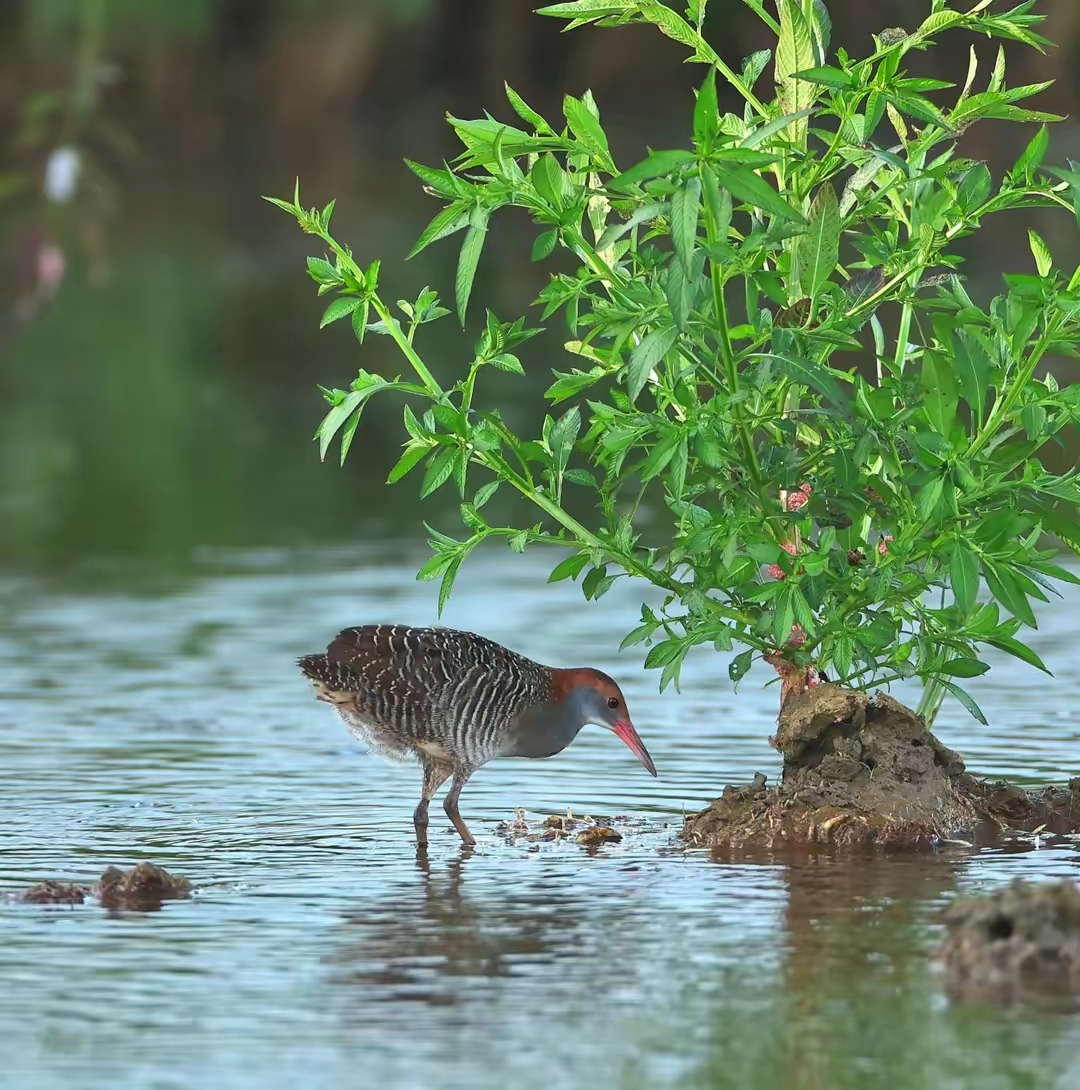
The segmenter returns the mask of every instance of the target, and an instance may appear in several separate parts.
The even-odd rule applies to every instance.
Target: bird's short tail
[[[348,667],[335,661],[325,654],[313,654],[299,657],[296,662],[303,674],[315,684],[317,690],[321,689],[328,692],[355,692],[363,686],[360,677]]]

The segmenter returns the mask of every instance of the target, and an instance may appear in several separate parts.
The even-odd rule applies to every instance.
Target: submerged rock
[[[1032,884],[1018,880],[994,895],[959,899],[946,910],[945,921],[948,930],[940,950],[948,990],[953,999],[1007,1002],[1033,995],[1080,994],[1080,890],[1074,883]]]
[[[697,846],[730,846],[817,842],[911,846],[933,842],[974,821],[976,810],[959,788],[964,762],[927,730],[921,717],[883,693],[871,700],[866,694],[825,683],[790,698],[781,714],[773,743],[785,759],[780,785],[767,789],[760,774],[749,788],[728,789],[705,810],[686,819],[681,836]]]
[[[597,847],[605,843],[616,843],[622,841],[622,835],[608,825],[591,825],[577,835],[576,839],[579,844],[589,848]]]
[[[87,896],[91,896],[91,889],[77,884],[51,880],[47,880],[17,895],[15,899],[22,902],[36,904],[56,904],[71,905],[82,904]]]
[[[966,775],[960,781],[960,788],[973,804],[980,820],[995,831],[1036,831],[1054,834],[1072,833],[1080,830],[1080,778],[1075,778],[1065,787],[1048,787],[1035,791],[1028,791],[1016,785],[1001,781],[990,782]]]
[[[103,907],[115,910],[148,911],[158,909],[164,900],[189,897],[192,887],[189,881],[151,863],[142,862],[126,873],[115,867],[108,867],[94,886],[48,880],[16,895],[15,899],[24,903],[76,905],[84,903],[87,898],[97,897]]]
[[[140,862],[131,870],[126,872],[111,866],[103,874],[97,886],[97,893],[104,908],[150,911],[159,908],[163,900],[189,897],[192,887],[189,881],[149,862]]]

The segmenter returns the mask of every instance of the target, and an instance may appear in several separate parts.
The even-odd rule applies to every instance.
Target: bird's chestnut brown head
[[[553,671],[553,686],[555,699],[568,704],[580,717],[581,724],[591,723],[612,731],[624,742],[651,775],[656,776],[657,772],[653,761],[632,723],[621,689],[611,677],[601,671],[590,668]]]

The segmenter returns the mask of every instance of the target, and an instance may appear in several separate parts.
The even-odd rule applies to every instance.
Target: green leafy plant
[[[467,538],[431,532],[432,557],[418,577],[441,580],[440,609],[461,563],[480,542],[503,536],[516,551],[538,542],[571,548],[550,579],[579,578],[586,598],[600,598],[619,577],[640,578],[667,592],[661,609],[648,608],[622,645],[651,642],[645,663],[670,683],[691,647],[740,648],[728,671],[737,682],[759,657],[775,666],[787,690],[827,677],[862,688],[916,675],[926,683],[921,710],[932,718],[946,692],[984,719],[959,682],[989,669],[977,654],[987,644],[1046,669],[1020,635],[1057,581],[1079,582],[1044,544],[1048,535],[1080,549],[1077,474],[1049,472],[1039,455],[1077,426],[1080,394],[1060,387],[1043,366],[1055,352],[1073,355],[1080,322],[1080,271],[1059,274],[1047,243],[1031,231],[1032,269],[1005,276],[1005,291],[983,306],[965,290],[956,243],[1005,209],[1052,206],[1080,219],[1080,167],[1044,168],[1051,115],[1018,106],[1048,84],[1008,87],[1001,45],[984,83],[974,44],[963,85],[907,75],[904,58],[950,31],[1043,46],[1030,0],[999,14],[984,0],[961,12],[938,0],[916,30],[883,29],[865,59],[830,51],[830,21],[822,0],[777,0],[775,18],[760,0],[744,0],[776,35],[776,49],[751,55],[736,73],[701,36],[707,0],[692,0],[683,14],[654,0],[579,0],[540,9],[575,26],[650,22],[707,68],[693,111],[690,146],[653,151],[624,171],[614,162],[593,96],[566,97],[562,121],[549,123],[507,86],[516,121],[448,119],[465,147],[451,168],[408,164],[443,206],[412,251],[464,231],[454,290],[462,325],[492,214],[509,205],[527,210],[538,227],[533,260],[563,259],[537,301],[542,322],[561,312],[573,338],[545,396],[553,407],[538,438],[519,437],[478,394],[485,368],[523,372],[514,347],[541,330],[488,315],[471,359],[452,380],[437,380],[415,347],[421,326],[448,313],[430,289],[394,310],[380,293],[378,261],[363,268],[329,230],[333,204],[320,211],[273,199],[327,245],[330,257],[308,260],[321,294],[334,294],[322,324],[350,317],[358,341],[371,331],[392,337],[413,375],[406,382],[361,371],[349,388],[324,390],[331,407],[317,434],[323,456],[336,437],[344,460],[366,402],[386,389],[414,395],[424,410],[404,409],[407,442],[391,483],[423,465],[422,497],[445,485],[458,489]],[[996,180],[984,164],[957,157],[957,140],[968,127],[990,117],[1038,124],[1014,168]],[[482,509],[499,486],[512,487],[536,505],[541,521],[527,528],[490,525]],[[742,113],[719,112],[717,77],[742,97]]]

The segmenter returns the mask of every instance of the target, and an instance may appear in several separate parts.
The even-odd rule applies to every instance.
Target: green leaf
[[[464,558],[464,552],[452,558],[445,568],[439,590],[437,615],[441,617],[446,603],[451,593],[457,573]]]
[[[492,497],[498,489],[501,482],[498,480],[493,480],[482,486],[478,489],[474,497],[473,504],[474,508],[479,509],[483,507]]]
[[[976,659],[968,657],[959,657],[946,662],[939,667],[940,673],[955,677],[970,678],[979,676],[985,673],[990,669],[989,665]]]
[[[922,373],[920,377],[923,397],[923,406],[930,424],[938,434],[949,440],[956,422],[957,398],[953,373],[948,361],[943,359],[936,352],[928,351],[924,353]]]
[[[973,717],[984,725],[988,725],[988,720],[974,699],[961,687],[943,677],[938,676],[937,680],[941,686],[957,698]]]
[[[978,558],[974,551],[958,538],[953,545],[950,560],[950,583],[958,606],[964,616],[968,616],[975,607],[979,586],[979,569]]]
[[[687,277],[680,262],[676,260],[669,263],[664,278],[664,292],[679,331],[686,329],[696,296],[696,283],[698,272],[693,273],[691,278]],[[698,256],[703,256],[700,251]],[[703,267],[703,262],[698,264]]]
[[[340,283],[341,279],[334,265],[325,259],[314,257],[307,257],[307,270],[312,279],[321,284],[335,284]]]
[[[432,168],[406,158],[405,162],[409,169],[437,193],[444,197],[455,197],[458,193],[456,180],[449,170]]]
[[[1014,174],[1023,175],[1028,181],[1041,164],[1049,145],[1049,133],[1046,124],[1042,124],[1017,161],[1014,168]]]
[[[327,308],[322,317],[319,328],[321,329],[356,310],[361,304],[361,299],[357,297],[342,297],[334,300]]]
[[[1031,606],[1023,589],[1009,570],[984,557],[982,563],[983,574],[989,588],[995,599],[1008,610],[1011,614],[1032,629],[1037,627],[1036,621]]]
[[[827,182],[819,188],[810,209],[809,230],[795,239],[792,257],[793,277],[799,285],[803,296],[814,298],[828,281],[838,262],[841,221],[837,199],[831,183]]]
[[[761,357],[771,360],[775,368],[797,383],[807,386],[819,392],[836,407],[847,410],[850,400],[841,383],[840,378],[851,381],[849,376],[813,360],[788,356],[768,355]]]
[[[415,446],[409,445],[406,449],[388,475],[386,484],[394,484],[408,474],[428,453],[430,449],[429,445]]]
[[[694,159],[694,153],[679,149],[652,152],[647,158],[616,177],[608,183],[608,188],[621,191],[627,191],[637,184],[659,176],[668,174]]]
[[[581,423],[579,410],[577,406],[573,406],[552,425],[548,439],[557,473],[565,468],[580,430]]]
[[[597,251],[602,251],[606,249],[634,227],[643,222],[654,219],[668,212],[669,206],[667,202],[650,202],[639,206],[625,221],[613,223],[607,227],[596,244]]]
[[[557,211],[563,208],[563,193],[564,175],[562,169],[552,154],[548,151],[538,159],[532,169],[530,177],[534,187],[541,197]]]
[[[461,248],[455,283],[455,290],[459,322],[464,328],[468,303],[471,293],[476,270],[486,237],[487,212],[482,214],[480,224],[473,223],[469,228]]]
[[[464,202],[458,201],[446,207],[433,218],[407,256],[407,259],[411,259],[432,243],[457,232],[469,223],[469,206]]]
[[[700,178],[695,176],[690,178],[677,189],[671,198],[671,232],[675,250],[687,278],[692,276],[692,266],[700,208],[701,184]]]
[[[785,585],[775,599],[775,610],[772,628],[773,637],[778,647],[782,647],[789,640],[794,621],[794,606],[791,593],[791,587]]]
[[[1053,258],[1045,241],[1033,230],[1029,228],[1028,233],[1029,244],[1039,276],[1046,277],[1053,267]]]
[[[784,113],[793,113],[812,107],[816,92],[813,84],[797,77],[796,73],[815,67],[817,63],[812,35],[800,0],[777,0],[780,19],[780,31],[775,60],[775,81],[780,88],[779,104]],[[793,123],[790,132],[792,142],[804,148],[809,122],[804,118]]]
[[[524,375],[524,369],[518,357],[510,353],[501,353],[486,361],[491,365],[501,370],[518,374]]]
[[[1037,654],[1023,643],[1011,637],[997,635],[984,637],[988,644],[1025,662],[1048,674],[1053,676]]]
[[[369,301],[365,299],[360,306],[352,312],[351,322],[354,334],[359,343],[363,343],[364,337],[367,327],[370,309],[370,305]]]
[[[901,113],[920,121],[934,124],[943,130],[950,131],[952,127],[950,123],[932,101],[918,94],[893,89],[884,91],[886,99]]]
[[[531,254],[531,261],[536,262],[546,259],[553,251],[556,245],[558,237],[558,230],[554,228],[540,234],[534,241]]]
[[[720,184],[731,192],[732,196],[739,200],[777,216],[800,223],[806,223],[805,218],[798,212],[763,179],[751,169],[739,166],[731,166],[721,163],[712,163],[711,168]]]
[[[575,23],[588,21],[605,16],[617,15],[637,6],[632,0],[571,0],[571,2],[559,3],[536,9],[536,13],[542,15],[574,19]]]
[[[361,407],[365,399],[364,393],[355,391],[347,394],[329,411],[320,424],[316,432],[316,437],[319,441],[319,449],[320,459],[324,460],[329,446],[334,437],[343,426],[354,411]]]
[[[729,676],[732,681],[736,683],[749,672],[752,664],[753,654],[753,650],[748,650],[736,656],[729,665],[728,670]]]
[[[437,489],[448,480],[454,470],[454,465],[459,448],[455,447],[444,447],[439,450],[429,465],[421,486],[420,497],[422,499]]]
[[[924,521],[930,521],[938,508],[942,497],[944,482],[940,476],[936,476],[920,489],[917,497],[916,504],[919,516]]]
[[[589,562],[589,556],[586,552],[571,555],[559,563],[552,571],[546,582],[553,583],[569,578],[575,579]]]
[[[563,101],[564,114],[572,133],[583,146],[603,162],[605,169],[613,169],[609,149],[607,137],[599,121],[580,100],[567,95]]]
[[[707,152],[718,134],[719,128],[718,102],[716,88],[716,69],[711,66],[698,94],[693,116],[694,143]]]
[[[986,397],[992,371],[992,367],[987,350],[981,339],[965,331],[958,331],[953,338],[954,373],[960,395],[967,403],[981,429],[984,419]]]
[[[846,89],[854,85],[855,79],[851,74],[831,66],[818,66],[793,74],[799,79],[836,89]]]
[[[784,130],[799,120],[808,117],[813,111],[808,108],[793,113],[787,114],[775,119],[760,127],[752,130],[740,143],[739,148],[755,148],[766,142],[774,135]]]
[[[846,678],[851,670],[854,651],[854,641],[849,633],[841,633],[834,639],[832,654],[832,661],[841,679]]]
[[[631,403],[635,401],[643,388],[650,373],[676,342],[678,332],[673,325],[650,332],[633,350],[627,370],[626,384]]]
[[[685,491],[689,454],[687,435],[682,435],[678,446],[671,460],[668,477],[670,494],[677,500],[681,499]]]
[[[551,128],[541,115],[531,108],[511,86],[504,81],[504,88],[509,103],[521,119],[533,125],[538,132],[552,132]]]
[[[680,436],[678,432],[671,432],[651,446],[648,455],[639,472],[642,482],[650,480],[661,473],[672,459],[680,443]]]

